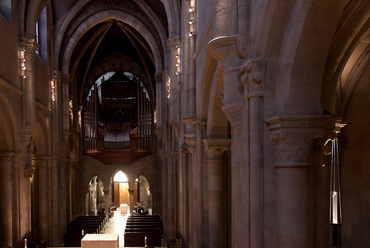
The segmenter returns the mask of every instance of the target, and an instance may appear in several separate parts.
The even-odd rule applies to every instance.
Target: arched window
[[[39,54],[45,63],[47,62],[47,19],[46,6],[41,13],[35,27],[36,29],[36,41],[38,45],[38,47],[36,49],[36,54]]]
[[[9,24],[11,24],[11,0],[0,0],[0,13]]]

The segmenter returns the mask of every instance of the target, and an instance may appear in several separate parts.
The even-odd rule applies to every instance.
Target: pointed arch
[[[20,146],[19,142],[16,141],[20,139],[15,138],[17,137],[21,137],[21,133],[17,128],[15,117],[10,104],[7,98],[3,92],[1,92],[0,95],[0,123],[3,127],[4,128],[0,128],[1,134],[0,132],[1,137],[4,137],[3,141],[7,141],[5,142],[1,142],[0,149],[0,150],[7,151],[15,151],[20,150]]]

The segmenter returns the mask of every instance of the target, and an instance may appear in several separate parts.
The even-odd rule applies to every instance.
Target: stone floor
[[[121,215],[120,209],[118,207],[116,211],[114,211],[114,216],[111,218],[110,218],[106,228],[105,233],[114,234],[118,234],[119,236],[119,247],[124,247],[124,237],[123,235],[127,220],[128,216],[129,216],[129,212],[128,211],[127,215]]]

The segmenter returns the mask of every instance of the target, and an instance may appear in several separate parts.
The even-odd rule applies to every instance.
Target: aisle
[[[121,216],[120,208],[116,208],[118,209],[115,212],[114,210],[114,215],[111,219],[110,217],[108,224],[107,222],[107,227],[105,231],[105,233],[110,234],[119,234],[119,247],[124,247],[124,237],[123,235],[127,220],[127,219],[129,215],[129,210],[126,216]]]

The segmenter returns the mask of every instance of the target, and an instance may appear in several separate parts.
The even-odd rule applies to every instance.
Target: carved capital
[[[20,159],[20,154],[16,153],[4,153],[0,154],[0,167],[8,167],[12,168],[15,167],[19,167]]]
[[[20,37],[19,40],[19,45],[21,49],[24,49],[26,54],[29,54],[34,55],[35,53],[35,51],[38,46],[35,39],[29,39],[25,37]]]
[[[331,116],[323,115],[283,115],[270,118],[266,121],[271,132],[272,142],[274,146],[276,161],[275,166],[276,168],[289,167],[304,167],[309,165],[309,157],[311,150],[311,145],[313,140],[325,134],[325,128],[329,121]]]
[[[192,134],[185,134],[185,141],[188,146],[188,149],[190,153],[194,153],[195,149],[196,141],[195,133],[190,133]]]
[[[128,189],[129,194],[132,195],[134,194],[135,190],[136,189]]]
[[[171,51],[176,52],[177,48],[181,45],[181,37],[179,36],[174,38],[170,38],[168,39],[168,43],[167,45],[169,50],[173,50]]]
[[[23,131],[23,143],[25,147],[28,147],[30,145],[32,136],[33,136],[33,131],[27,130],[29,131]]]
[[[185,156],[188,155],[189,151],[188,149],[188,145],[185,143],[184,142],[181,146],[181,151]]]
[[[171,123],[171,125],[175,132],[175,136],[178,140],[180,137],[180,135],[181,123],[177,122],[173,122],[175,123]]]
[[[267,65],[267,61],[266,60],[258,59],[252,59],[246,61],[241,68],[241,71],[245,73],[243,75],[241,78],[242,83],[248,85],[248,97],[261,96],[263,96],[264,92],[264,81],[265,73]]]
[[[203,132],[204,128],[206,124],[205,122],[199,121],[194,121],[193,123],[195,127],[197,133],[199,133]]]
[[[228,104],[223,106],[222,109],[230,123],[231,127],[235,129],[239,135],[242,133],[242,126],[241,128],[242,120],[242,115],[244,103],[231,103],[233,104]]]
[[[111,192],[110,191],[109,189],[103,189],[104,194],[107,195]]]
[[[231,143],[230,139],[204,139],[203,142],[205,146],[205,150],[207,151],[207,161],[209,162],[213,161],[217,161],[219,162],[223,160],[223,156],[224,152],[228,150],[230,147],[230,143]]]

